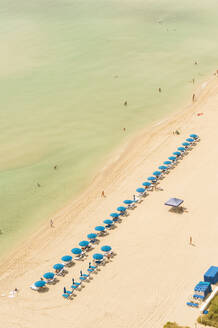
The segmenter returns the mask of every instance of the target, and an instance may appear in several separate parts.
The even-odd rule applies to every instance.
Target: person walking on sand
[[[101,197],[105,197],[104,189],[101,194]]]
[[[127,101],[125,101],[124,104],[124,106],[127,106]]]
[[[193,94],[192,98],[192,102],[195,102],[196,98],[195,94]]]
[[[160,94],[162,92],[162,90],[159,86],[159,89],[158,90]]]
[[[189,240],[189,244],[192,245],[192,237],[190,236]]]
[[[54,227],[52,218],[50,221],[50,226],[51,228]]]

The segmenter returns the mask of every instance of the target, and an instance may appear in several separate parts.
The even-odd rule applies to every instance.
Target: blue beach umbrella
[[[78,255],[82,253],[82,250],[79,248],[73,248],[71,251],[73,254]]]
[[[160,168],[159,169],[164,171],[165,169],[166,171],[168,167],[163,165],[162,165],[158,167]]]
[[[103,255],[99,253],[95,253],[93,256],[93,259],[98,260],[102,260],[103,259]]]
[[[87,238],[90,239],[95,239],[97,236],[97,234],[93,233],[91,233],[87,235]]]
[[[87,247],[89,245],[89,241],[84,240],[80,242],[79,241],[79,246],[83,247]]]
[[[54,273],[50,272],[45,273],[43,276],[45,279],[53,279],[54,277]]]
[[[173,163],[170,161],[164,161],[163,163],[167,165],[169,165]]]
[[[183,142],[182,145],[186,147],[190,146],[190,143],[186,142]]]
[[[65,262],[69,262],[72,261],[72,256],[67,255],[65,256],[64,256],[60,259]]]
[[[102,246],[101,249],[103,252],[107,252],[111,251],[112,248],[110,246],[106,245],[104,246]]]
[[[107,225],[111,225],[115,222],[111,221],[113,220],[107,219],[102,222],[105,223]]]
[[[172,153],[174,154],[172,155],[180,156],[181,154],[181,152],[177,151]]]
[[[96,225],[95,230],[101,232],[105,230],[105,227],[103,226],[97,226]]]
[[[196,139],[198,138],[198,135],[194,134],[190,134],[190,137]]]
[[[186,149],[183,147],[178,147],[177,149],[180,151],[184,152]]]
[[[114,218],[118,218],[119,216],[119,214],[117,213],[111,213],[110,216]]]
[[[145,188],[137,188],[136,191],[140,193],[141,193],[145,192]]]
[[[194,142],[194,139],[192,138],[188,138],[185,140],[191,143]]]
[[[121,206],[116,209],[121,212],[125,212],[126,211],[126,207]]]
[[[148,177],[147,180],[155,182],[153,181],[156,181],[156,178],[152,176],[150,177]]]
[[[64,267],[64,265],[59,263],[57,264],[56,264],[52,267],[56,270],[62,270]]]
[[[129,205],[133,203],[133,201],[131,200],[124,200],[123,203]]]
[[[46,284],[46,282],[42,280],[38,281],[34,283],[35,287],[44,287]]]
[[[153,171],[153,175],[157,176],[157,177],[161,175],[163,173],[159,171],[155,171],[154,173]]]
[[[167,158],[170,160],[173,161],[177,160],[176,159],[176,157],[175,156],[171,156]]]
[[[152,186],[151,185],[151,183],[146,181],[147,182],[143,182],[142,185],[146,187]]]

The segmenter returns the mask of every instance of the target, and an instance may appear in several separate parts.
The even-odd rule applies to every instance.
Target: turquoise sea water
[[[0,253],[4,253],[7,248],[12,245],[35,224],[45,220],[62,207],[80,191],[85,188],[96,165],[106,154],[123,141],[124,136],[133,132],[177,109],[191,93],[193,89],[192,78],[198,83],[218,67],[218,18],[218,0],[184,0],[180,1],[168,0],[92,0],[0,0],[0,135],[0,229],[4,232],[0,236]],[[162,87],[162,92],[158,93],[158,87]],[[128,106],[123,106],[124,101],[128,102]],[[128,130],[124,135],[123,126]],[[57,170],[53,169],[54,165],[58,166]]]

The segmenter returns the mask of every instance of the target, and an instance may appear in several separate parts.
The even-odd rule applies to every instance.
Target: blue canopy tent
[[[166,203],[165,201],[165,205],[175,207],[177,207],[183,203],[184,201],[180,199],[176,198],[170,198]]]
[[[46,279],[53,279],[55,275],[53,272],[48,272],[46,273],[42,276]]]
[[[218,267],[216,266],[211,266],[204,275],[204,281],[206,282],[210,282],[212,284],[216,284],[218,281]]]

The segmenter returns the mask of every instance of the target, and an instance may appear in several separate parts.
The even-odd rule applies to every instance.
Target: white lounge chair
[[[31,289],[37,291],[39,290],[39,287],[36,287],[34,284],[30,286]]]

